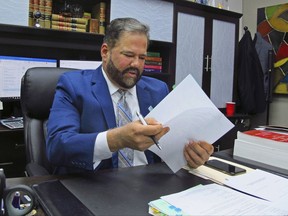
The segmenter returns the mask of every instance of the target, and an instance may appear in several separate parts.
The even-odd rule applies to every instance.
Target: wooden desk
[[[11,186],[19,184],[24,184],[28,185],[39,184],[55,179],[60,179],[60,183],[63,185],[75,196],[95,215],[148,215],[148,202],[160,198],[161,195],[165,195],[181,191],[200,184],[207,184],[213,182],[200,178],[189,173],[185,170],[181,170],[175,174],[163,163],[151,165],[127,168],[106,170],[100,171],[90,175],[65,176],[64,178],[55,177],[51,176],[7,179],[7,186]],[[66,209],[62,208],[64,205],[69,206],[69,210],[73,211],[77,206],[64,202],[70,197],[59,197],[62,191],[54,192],[52,186],[49,190],[49,184],[43,183],[45,194],[42,201],[48,200],[51,206],[51,199],[54,203],[52,204],[60,215],[69,215]],[[55,214],[46,214],[50,216]]]
[[[189,173],[183,169],[175,174],[169,169],[165,163],[161,163],[145,166],[114,169],[99,171],[93,174],[66,176],[44,176],[34,177],[12,178],[7,179],[7,187],[15,186],[20,184],[29,185],[42,185],[42,193],[40,203],[43,202],[49,210],[52,204],[54,210],[48,214],[46,209],[40,206],[37,210],[37,216],[62,215],[72,215],[66,211],[79,212],[79,207],[77,203],[72,205],[68,200],[75,199],[91,214],[80,214],[81,216],[94,215],[148,215],[148,203],[153,200],[158,199],[161,195],[165,195],[179,192],[199,184],[208,184],[213,182],[200,178]],[[232,150],[226,150],[221,152],[217,152],[213,155],[225,159],[235,161],[232,157]],[[64,193],[63,192],[61,188],[64,188]]]

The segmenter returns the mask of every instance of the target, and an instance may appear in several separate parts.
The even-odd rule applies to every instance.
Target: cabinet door
[[[203,66],[204,46],[204,38],[205,18],[199,16],[183,13],[178,13],[177,29],[176,62],[176,73],[175,77],[176,85],[180,83],[188,74],[191,74],[200,86],[202,87]]]
[[[116,18],[123,17],[132,17],[138,19],[138,20],[147,24],[150,26],[150,34],[151,40],[163,41],[168,42],[172,42],[173,24],[173,15],[174,7],[173,3],[165,1],[153,0],[111,0],[110,19],[112,20]]]
[[[232,101],[233,99],[234,67],[235,49],[235,24],[224,21],[214,19],[213,21],[212,45],[211,66],[211,78],[210,97],[213,103],[219,108],[224,108],[227,101]]]
[[[203,11],[198,11],[195,9],[187,10],[187,8],[183,11],[178,8],[177,17],[177,29],[176,52],[176,73],[175,77],[176,85],[180,83],[188,74],[191,74],[207,95],[218,108],[224,108],[227,101],[232,101],[234,93],[234,70],[236,36],[236,32],[237,30],[235,20],[229,21],[229,18],[221,15]]]

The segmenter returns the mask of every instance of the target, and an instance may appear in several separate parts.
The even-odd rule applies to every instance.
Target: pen
[[[137,111],[136,110],[136,114],[143,125],[147,125],[146,121],[145,120],[141,114]],[[153,141],[159,149],[159,150],[163,150],[162,149],[158,142],[155,138],[154,136],[150,136]]]

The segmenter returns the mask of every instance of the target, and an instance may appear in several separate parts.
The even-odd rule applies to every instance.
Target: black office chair
[[[28,176],[51,175],[53,171],[53,167],[46,157],[46,124],[50,111],[54,97],[55,90],[59,77],[62,73],[77,69],[61,68],[39,67],[35,67],[27,70],[21,81],[21,104],[24,120],[24,133],[26,149],[26,156],[27,160],[26,171]]]

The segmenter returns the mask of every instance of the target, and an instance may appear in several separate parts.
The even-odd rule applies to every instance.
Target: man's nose
[[[132,65],[130,66],[137,67],[144,63],[144,61],[137,56],[135,56],[132,61],[131,64]]]

